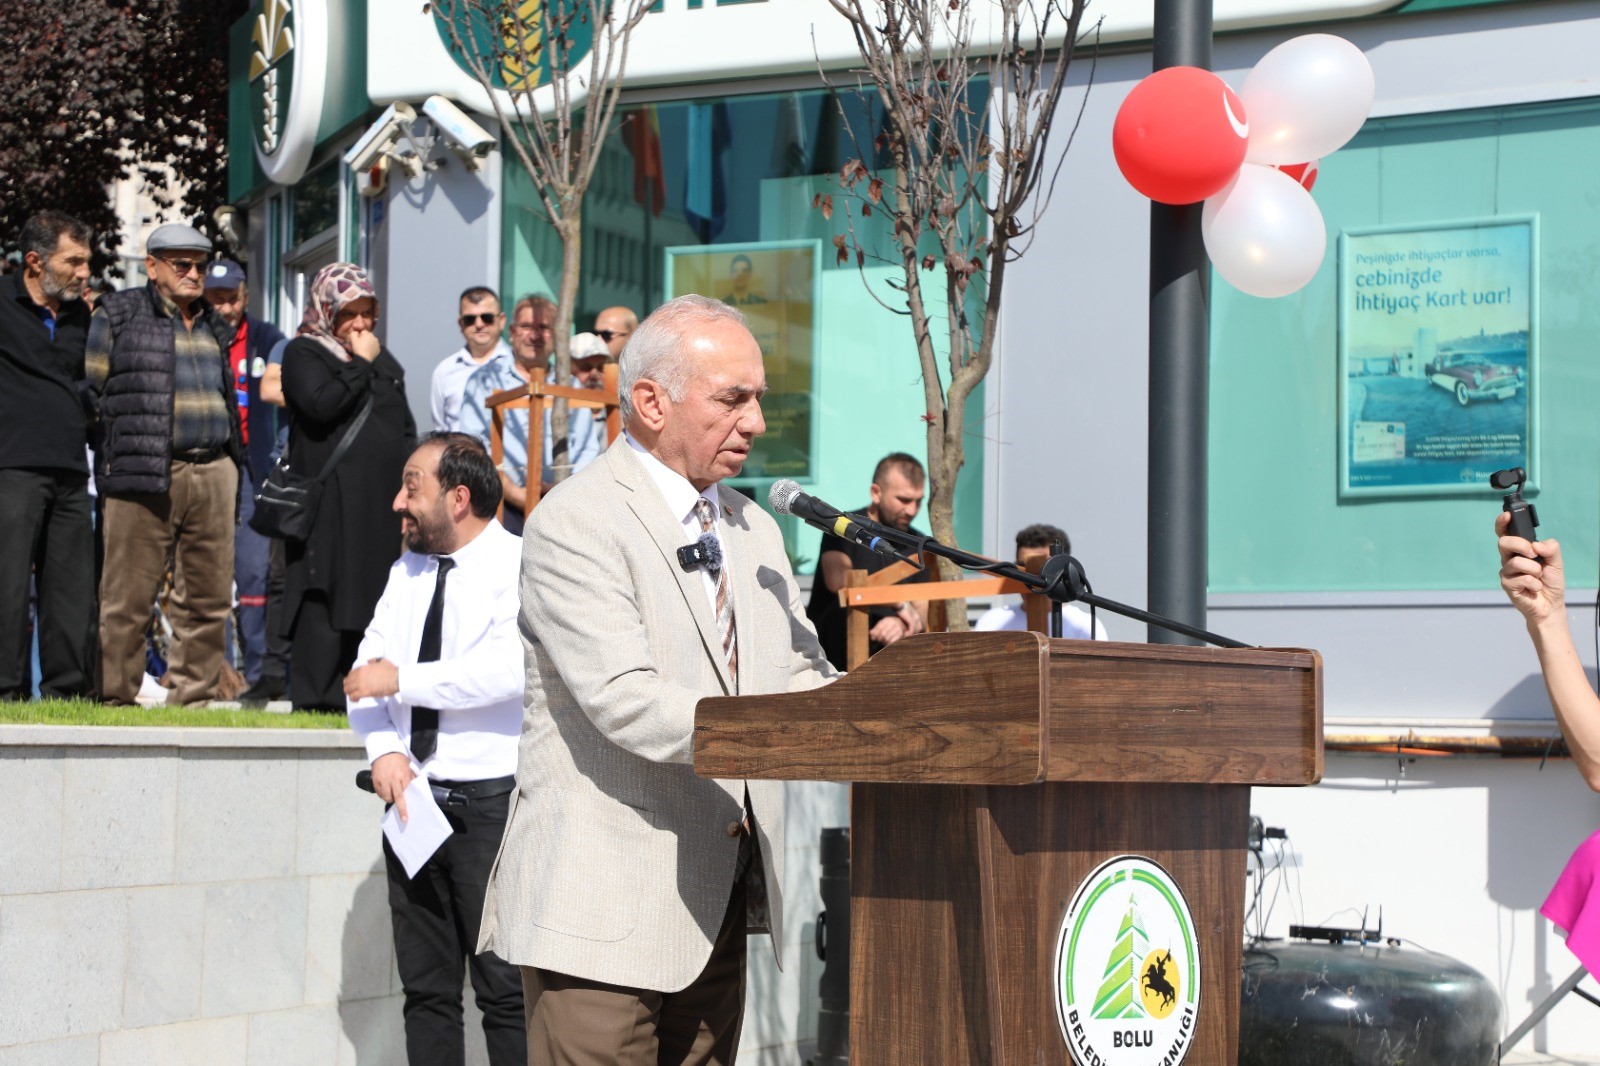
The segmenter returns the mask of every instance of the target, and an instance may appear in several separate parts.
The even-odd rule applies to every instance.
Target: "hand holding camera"
[[[1564,597],[1564,573],[1559,543],[1554,540],[1538,541],[1534,539],[1538,521],[1536,509],[1524,500],[1521,493],[1526,477],[1522,467],[1494,472],[1490,484],[1497,489],[1510,490],[1504,497],[1502,514],[1495,520],[1502,566],[1500,572],[1502,589],[1532,626],[1551,620],[1565,622]]]

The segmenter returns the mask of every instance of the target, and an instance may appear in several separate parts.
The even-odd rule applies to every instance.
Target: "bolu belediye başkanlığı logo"
[[[1077,1066],[1175,1066],[1183,1062],[1194,1040],[1201,993],[1199,948],[1193,919],[1183,894],[1166,870],[1149,858],[1123,854],[1103,863],[1080,885],[1066,913],[1059,934],[1054,971],[1056,1009],[1062,1033]]]

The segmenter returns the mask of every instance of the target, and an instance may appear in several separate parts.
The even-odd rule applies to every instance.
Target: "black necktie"
[[[438,568],[435,589],[426,614],[417,660],[420,663],[435,662],[440,658],[446,577],[456,563],[448,556],[437,557]],[[419,765],[433,754],[436,747],[439,717],[436,708],[414,707],[412,713],[412,729],[411,748],[413,757]]]

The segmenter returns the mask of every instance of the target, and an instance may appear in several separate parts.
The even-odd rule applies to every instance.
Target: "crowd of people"
[[[332,264],[313,278],[293,338],[248,314],[247,273],[194,227],[169,223],[152,232],[145,247],[146,285],[100,295],[89,284],[91,231],[72,217],[46,210],[28,221],[20,235],[21,261],[0,285],[0,548],[0,699],[47,697],[201,704],[234,699],[251,706],[288,698],[297,708],[343,712],[342,684],[400,545],[400,519],[392,509],[393,487],[418,436],[400,363],[377,339],[378,299],[366,272],[354,264]],[[434,429],[464,431],[488,445],[491,432],[486,396],[524,384],[551,359],[555,305],[546,295],[529,295],[516,303],[508,326],[495,290],[478,285],[461,294],[457,321],[465,345],[440,362],[430,384]],[[300,472],[326,472],[311,534],[300,541],[266,537],[251,526],[256,494],[280,460]],[[611,306],[571,342],[574,387],[596,388],[638,323],[631,309]],[[526,408],[508,410],[500,479],[506,528],[520,533],[528,469]],[[574,406],[563,466],[576,472],[606,446],[604,420]],[[542,472],[546,482],[555,476],[556,460],[546,420]]]
[[[877,569],[883,561],[841,537],[824,536],[809,608],[805,608],[774,518],[722,482],[740,473],[763,423],[764,359],[740,309],[728,301],[681,295],[640,321],[629,308],[609,307],[571,341],[572,388],[599,388],[616,361],[623,437],[608,444],[604,418],[575,407],[563,450],[546,433],[538,462],[529,457],[527,411],[507,410],[501,463],[491,459],[489,399],[548,370],[556,306],[538,294],[514,303],[508,333],[498,294],[480,285],[460,294],[457,319],[465,345],[440,363],[430,382],[434,431],[419,438],[400,363],[378,338],[378,294],[360,266],[336,262],[314,276],[293,338],[249,316],[246,272],[189,225],[161,225],[146,243],[147,284],[85,302],[91,233],[67,216],[43,212],[25,226],[21,270],[0,280],[0,521],[0,698],[28,697],[29,585],[35,586],[41,693],[131,704],[145,686],[157,599],[170,633],[163,672],[174,703],[207,703],[223,692],[235,595],[249,698],[289,693],[295,707],[345,712],[366,746],[373,790],[405,821],[420,801],[438,803],[453,831],[419,867],[409,868],[385,840],[389,898],[411,1063],[463,1061],[462,973],[471,975],[492,1063],[733,1062],[740,1037],[747,931],[768,932],[782,946],[782,783],[702,779],[691,768],[694,706],[704,695],[788,692],[827,683],[843,669],[846,618],[837,597],[850,569]],[[863,515],[907,531],[921,510],[927,474],[914,456],[896,451],[876,465]],[[285,467],[315,481],[314,510],[302,536],[267,538],[250,520]],[[880,648],[928,627],[918,570],[906,580],[906,602],[873,612],[869,637]],[[1067,548],[1063,531],[1039,525],[1017,535],[1018,561]],[[532,509],[530,479],[550,477],[561,462],[573,476]],[[985,616],[979,628],[1023,628],[1019,615]]]

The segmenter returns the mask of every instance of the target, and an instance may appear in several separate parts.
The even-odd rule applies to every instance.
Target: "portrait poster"
[[[761,403],[767,430],[757,441],[738,481],[813,478],[814,397],[821,244],[817,239],[774,242],[666,248],[665,283],[668,298],[693,293],[714,297],[743,311],[763,355],[769,392]]]
[[[1489,477],[1497,469],[1521,466],[1535,485],[1537,327],[1537,218],[1522,216],[1345,231],[1340,240],[1340,491],[1342,496],[1423,495],[1489,491]]]

